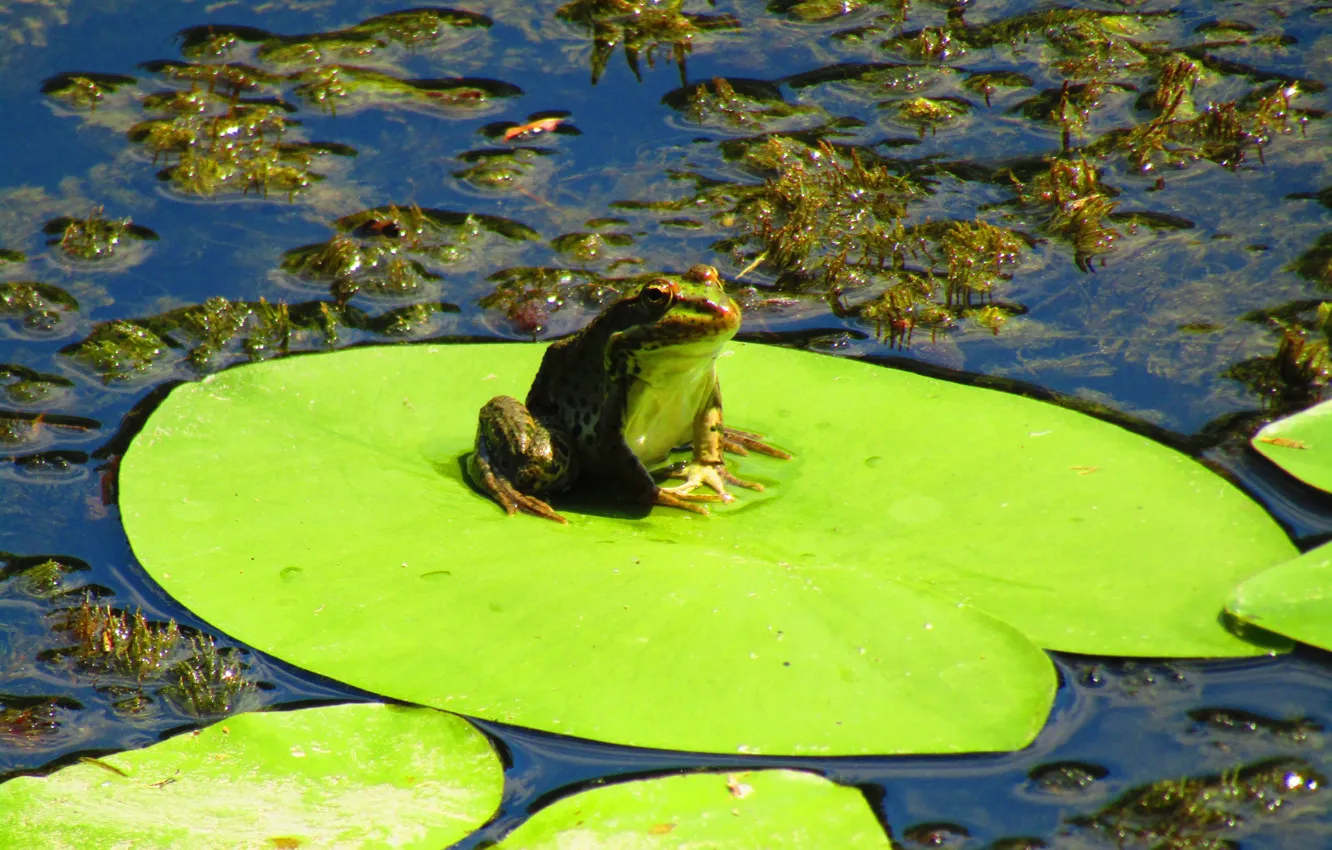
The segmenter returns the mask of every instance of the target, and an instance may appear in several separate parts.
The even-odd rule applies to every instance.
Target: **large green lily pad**
[[[432,710],[365,704],[237,715],[195,733],[185,733],[145,749],[121,753],[67,767],[47,777],[18,777],[0,785],[0,846],[54,850],[121,847],[202,850],[245,847],[392,847],[434,850],[460,840],[494,815],[503,787],[503,769],[485,737],[462,718]]]
[[[1332,543],[1327,543],[1291,561],[1269,569],[1246,581],[1237,588],[1228,607],[1236,616],[1269,630],[1332,651]]]
[[[619,743],[698,750],[844,754],[1012,749],[1029,742],[1045,718],[1055,683],[1049,662],[1019,634],[976,610],[984,609],[1048,648],[1114,655],[1233,656],[1266,652],[1225,630],[1218,616],[1233,585],[1295,551],[1263,509],[1196,462],[1147,439],[1055,406],[858,363],[762,346],[734,345],[720,365],[730,422],[764,432],[797,459],[742,458],[737,470],[770,485],[764,494],[743,493],[708,519],[672,509],[626,514],[602,503],[562,504],[572,523],[508,516],[465,484],[459,463],[472,443],[477,408],[494,393],[524,394],[543,349],[538,345],[370,348],[249,365],[176,390],[152,416],[121,464],[122,512],[132,545],[145,567],[179,600],[223,631],[301,666],[392,696],[494,719]]]
[[[784,848],[887,848],[892,847],[861,792],[804,772],[785,770],[765,770],[725,774],[703,773],[621,783],[600,787],[561,799],[536,814],[497,845],[498,850],[553,850],[576,847],[582,850],[605,850],[696,847],[714,850],[780,850]]]
[[[1288,417],[1273,422],[1261,429],[1251,442],[1256,449],[1292,475],[1310,485],[1332,493],[1332,401],[1326,401]]]

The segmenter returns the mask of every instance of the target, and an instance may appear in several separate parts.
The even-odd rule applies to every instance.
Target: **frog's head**
[[[618,328],[611,339],[615,348],[636,352],[671,350],[671,354],[713,356],[739,329],[741,318],[740,308],[725,292],[715,267],[699,264],[678,278],[659,277],[650,280],[623,298],[612,308]]]

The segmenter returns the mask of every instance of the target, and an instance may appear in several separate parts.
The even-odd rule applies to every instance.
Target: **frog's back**
[[[576,453],[584,459],[595,454],[599,421],[607,390],[603,346],[595,343],[585,332],[553,343],[547,350],[526,399],[526,405],[533,415],[567,434]]]

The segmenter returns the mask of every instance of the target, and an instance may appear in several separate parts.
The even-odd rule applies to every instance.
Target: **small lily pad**
[[[1332,544],[1325,544],[1301,556],[1256,575],[1239,585],[1227,607],[1235,616],[1273,632],[1327,649],[1332,649]],[[1267,425],[1251,440],[1255,449],[1296,478],[1316,488],[1332,493],[1332,401],[1327,401]]]
[[[1227,607],[1235,616],[1266,629],[1327,650],[1332,650],[1332,543],[1327,543],[1291,561],[1265,571],[1239,585]]]
[[[705,773],[617,783],[562,798],[536,814],[497,845],[497,850],[554,850],[574,847],[591,850],[633,847],[648,850],[656,848],[705,847],[714,850],[774,850],[815,847],[860,848],[888,848],[892,846],[860,791],[838,785],[810,773],[788,770],[765,770],[724,774]]]
[[[1305,410],[1269,424],[1254,436],[1252,444],[1257,450],[1299,480],[1328,492],[1332,492],[1332,401],[1326,401]]]
[[[187,848],[383,846],[432,850],[457,842],[485,822],[499,805],[503,783],[502,765],[484,736],[462,718],[435,710],[371,704],[236,715],[197,732],[181,734],[148,748],[83,761],[44,777],[18,777],[0,785],[0,846],[58,848]]]

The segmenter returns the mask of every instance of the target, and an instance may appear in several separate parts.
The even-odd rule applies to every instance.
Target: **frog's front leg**
[[[761,484],[740,479],[725,467],[724,454],[732,435],[723,425],[720,389],[714,381],[713,390],[706,398],[703,406],[694,420],[692,450],[693,460],[667,468],[664,473],[667,478],[683,478],[685,483],[667,488],[661,488],[661,492],[683,499],[695,501],[731,501],[735,498],[726,490],[726,483],[759,492],[764,489]],[[693,492],[702,485],[708,486],[716,495]]]
[[[574,477],[572,458],[562,434],[536,418],[516,398],[498,395],[489,401],[480,411],[474,452],[468,457],[467,470],[473,483],[492,497],[512,516],[519,510],[562,523],[568,521],[535,494],[561,489]]]

